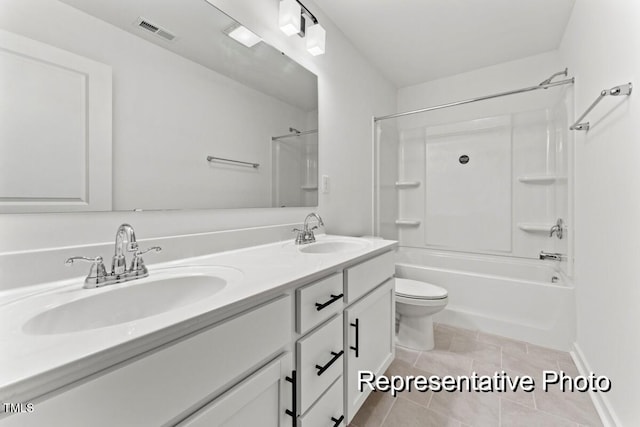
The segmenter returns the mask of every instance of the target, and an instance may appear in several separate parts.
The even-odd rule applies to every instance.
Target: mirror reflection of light
[[[228,33],[229,37],[230,37],[247,47],[252,47],[263,40],[244,26],[239,26]]]

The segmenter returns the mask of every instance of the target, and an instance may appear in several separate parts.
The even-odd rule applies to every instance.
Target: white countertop
[[[148,266],[150,277],[94,289],[82,289],[84,277],[25,288],[15,291],[0,293],[0,396],[4,402],[25,401],[42,395],[60,386],[93,373],[221,320],[269,297],[342,269],[346,265],[394,248],[396,241],[319,235],[317,243],[335,240],[360,242],[365,244],[349,252],[318,254],[302,253],[292,240]],[[166,312],[114,325],[66,333],[35,335],[23,327],[34,317],[43,312],[64,304],[120,288],[139,285],[154,279],[154,275],[165,274],[176,266],[223,266],[229,283],[222,290],[211,296]]]

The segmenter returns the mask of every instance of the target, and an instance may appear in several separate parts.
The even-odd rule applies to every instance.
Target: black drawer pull
[[[334,423],[333,427],[336,427],[340,425],[344,418],[344,414],[337,419],[333,417],[331,417],[331,421],[335,422]]]
[[[350,349],[355,351],[355,357],[358,358],[359,356],[359,320],[360,319],[356,318],[354,323],[350,323],[350,326],[355,327],[355,346],[350,346]]]
[[[331,299],[330,299],[324,303],[315,303],[316,309],[318,311],[320,311],[330,305],[339,300],[343,298],[344,294],[342,293],[338,295],[335,295],[331,294]]]
[[[286,381],[290,382],[292,385],[292,409],[288,411],[288,409],[284,412],[288,415],[292,417],[292,427],[296,427],[297,423],[296,421],[297,415],[296,416],[297,411],[296,380],[296,372],[297,371],[293,370],[290,378],[289,376],[285,377]]]
[[[333,363],[343,355],[344,351],[342,349],[341,351],[337,353],[332,351],[331,353],[333,357],[332,358],[332,359],[323,366],[318,365],[314,366],[318,369],[317,375],[319,376],[323,374]]]

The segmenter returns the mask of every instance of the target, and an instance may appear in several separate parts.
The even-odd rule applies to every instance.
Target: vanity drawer
[[[362,263],[344,270],[345,278],[345,286],[346,302],[350,304],[394,275],[395,271],[395,266],[394,253],[390,251]]]
[[[38,403],[33,413],[10,416],[0,421],[0,426],[55,426],[78,425],[97,427],[159,425],[175,424],[176,419],[193,410],[194,404],[214,397],[222,387],[227,387],[271,356],[279,352],[290,342],[292,326],[291,297],[283,296],[238,315],[191,336],[87,381]]]
[[[322,280],[298,289],[296,292],[297,302],[297,332],[303,334],[320,323],[328,319],[335,314],[341,312],[344,304],[343,289],[343,277],[342,273],[337,273]]]
[[[323,392],[342,374],[344,366],[342,315],[337,315],[317,330],[297,341],[297,368],[299,383],[299,413],[304,413]]]
[[[343,383],[343,378],[341,375],[330,387],[324,395],[311,407],[307,413],[300,418],[299,423],[299,427],[312,427],[343,426],[347,423],[344,416]]]

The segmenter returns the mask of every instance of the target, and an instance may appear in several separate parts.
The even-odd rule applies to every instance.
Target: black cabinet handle
[[[323,366],[318,365],[314,366],[318,369],[317,375],[319,376],[323,374],[333,363],[343,355],[344,351],[342,349],[341,351],[337,353],[332,351],[331,353],[333,357],[332,358],[332,359]]]
[[[296,376],[296,372],[297,371],[293,370],[290,377],[289,376],[285,377],[286,381],[290,382],[292,385],[292,408],[293,409],[289,410],[288,409],[284,412],[288,415],[292,417],[292,427],[296,427],[297,400],[296,380],[297,382]]]
[[[359,356],[359,320],[360,319],[356,318],[354,323],[350,323],[350,326],[355,327],[355,346],[350,346],[350,349],[355,351],[355,357],[358,358]]]
[[[331,299],[330,299],[324,303],[315,303],[316,309],[318,311],[320,311],[330,305],[339,300],[343,298],[344,294],[342,293],[338,295],[335,295],[331,294]]]
[[[344,418],[344,414],[337,419],[333,417],[331,417],[331,421],[335,422],[334,423],[333,427],[338,427],[343,420]]]

